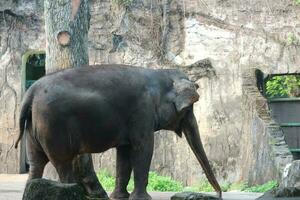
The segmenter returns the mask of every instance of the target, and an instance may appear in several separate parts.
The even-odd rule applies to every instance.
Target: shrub
[[[243,191],[248,187],[246,183],[242,182],[237,182],[239,183],[234,183],[230,184],[230,189],[229,187],[228,191]]]
[[[149,172],[149,176],[147,190],[150,191],[157,191],[164,192],[168,191],[177,192],[185,191],[194,192],[214,192],[213,188],[207,180],[202,180],[197,184],[192,186],[184,187],[182,183],[174,180],[170,177],[158,175],[156,172]],[[277,181],[269,181],[267,183],[250,187],[244,182],[238,183],[225,183],[221,184],[222,191],[226,192],[227,191],[231,191],[235,190],[249,192],[258,192],[262,193],[272,189],[278,186]],[[99,180],[106,191],[113,191],[115,184],[115,178],[106,170],[101,170],[96,174]],[[128,191],[132,191],[134,187],[133,181],[131,177],[127,188]]]
[[[250,187],[244,189],[243,191],[250,192],[256,192],[263,193],[270,190],[275,188],[278,187],[278,182],[276,181],[270,181],[266,183],[261,185],[258,185]]]
[[[113,191],[113,190],[115,186],[115,178],[106,170],[102,170],[97,173],[97,175],[98,179],[103,187],[106,191]]]
[[[161,176],[154,172],[149,172],[149,176],[147,190],[150,191],[163,191],[161,192],[168,191],[182,191],[183,189],[182,183],[179,182],[172,179],[171,177]],[[114,190],[115,184],[115,178],[106,170],[102,170],[96,174],[98,178],[105,190],[110,191]],[[131,191],[133,190],[134,186],[132,178],[131,179],[127,187],[128,190]]]
[[[183,187],[182,183],[179,182],[174,180],[170,177],[164,176],[160,176],[154,172],[150,172],[149,175],[149,181],[147,189],[150,191],[182,191]]]
[[[272,97],[270,98],[277,97],[291,97],[300,95],[298,93],[298,92],[300,85],[300,75],[284,75],[282,76],[275,76],[268,80],[266,84],[266,91],[267,97]]]

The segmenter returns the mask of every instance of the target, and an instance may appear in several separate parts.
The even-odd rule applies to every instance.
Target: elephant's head
[[[194,153],[197,159],[202,167],[207,178],[210,183],[219,195],[221,198],[221,189],[215,177],[208,160],[201,141],[198,128],[197,122],[193,112],[193,104],[198,101],[199,97],[197,90],[199,86],[195,83],[189,80],[184,74],[177,70],[170,70],[166,72],[170,78],[170,86],[164,101],[161,105],[160,110],[160,119],[162,119],[161,129],[165,129],[175,131],[177,135],[181,137],[183,132],[187,140],[189,145]]]

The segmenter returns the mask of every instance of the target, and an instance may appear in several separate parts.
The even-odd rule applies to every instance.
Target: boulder
[[[273,195],[276,197],[300,197],[300,188],[292,187],[288,187],[286,188],[279,188],[274,191],[275,194]]]
[[[171,200],[218,200],[219,198],[209,195],[201,193],[189,192],[180,192],[182,193],[177,193],[171,197]]]
[[[29,181],[26,185],[22,200],[36,200],[40,199],[47,200],[86,200],[85,194],[83,188],[82,188],[77,184],[76,183],[72,184],[65,184],[45,179],[36,179]]]
[[[300,194],[300,188],[291,187],[283,188],[279,188],[281,187],[270,190],[260,197],[256,199],[259,200],[299,200]]]
[[[283,188],[295,187],[300,188],[300,160],[296,160],[291,163],[287,165],[286,166],[283,173],[282,177],[282,181],[281,186]]]

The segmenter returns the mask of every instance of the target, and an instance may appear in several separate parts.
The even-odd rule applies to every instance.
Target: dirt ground
[[[21,174],[14,175],[0,174],[0,200],[21,200],[27,178],[27,174]],[[227,192],[223,194],[224,200],[253,200],[257,198],[263,194],[257,193],[252,193],[232,192]],[[169,200],[170,198],[174,193],[175,192],[153,192],[149,194],[152,196],[153,200]]]

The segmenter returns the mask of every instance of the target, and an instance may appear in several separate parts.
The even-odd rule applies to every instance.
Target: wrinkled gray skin
[[[156,70],[120,65],[102,65],[63,70],[46,76],[37,81],[27,92],[23,100],[20,117],[20,135],[15,147],[26,129],[28,135],[26,141],[30,166],[29,180],[42,177],[44,167],[49,160],[54,165],[59,175],[61,182],[77,182],[83,185],[88,195],[107,198],[107,194],[99,183],[95,174],[89,153],[98,153],[116,147],[117,151],[116,187],[111,195],[111,199],[151,199],[146,190],[149,169],[153,152],[154,138],[154,132],[162,129],[171,130],[181,137],[183,132],[190,146],[203,169],[209,181],[221,197],[221,189],[212,171],[202,145],[193,111],[193,103],[198,101],[199,96],[196,91],[197,85],[189,80],[183,73],[178,70],[169,69],[163,70]],[[132,170],[134,174],[134,190],[130,195],[126,189]]]

